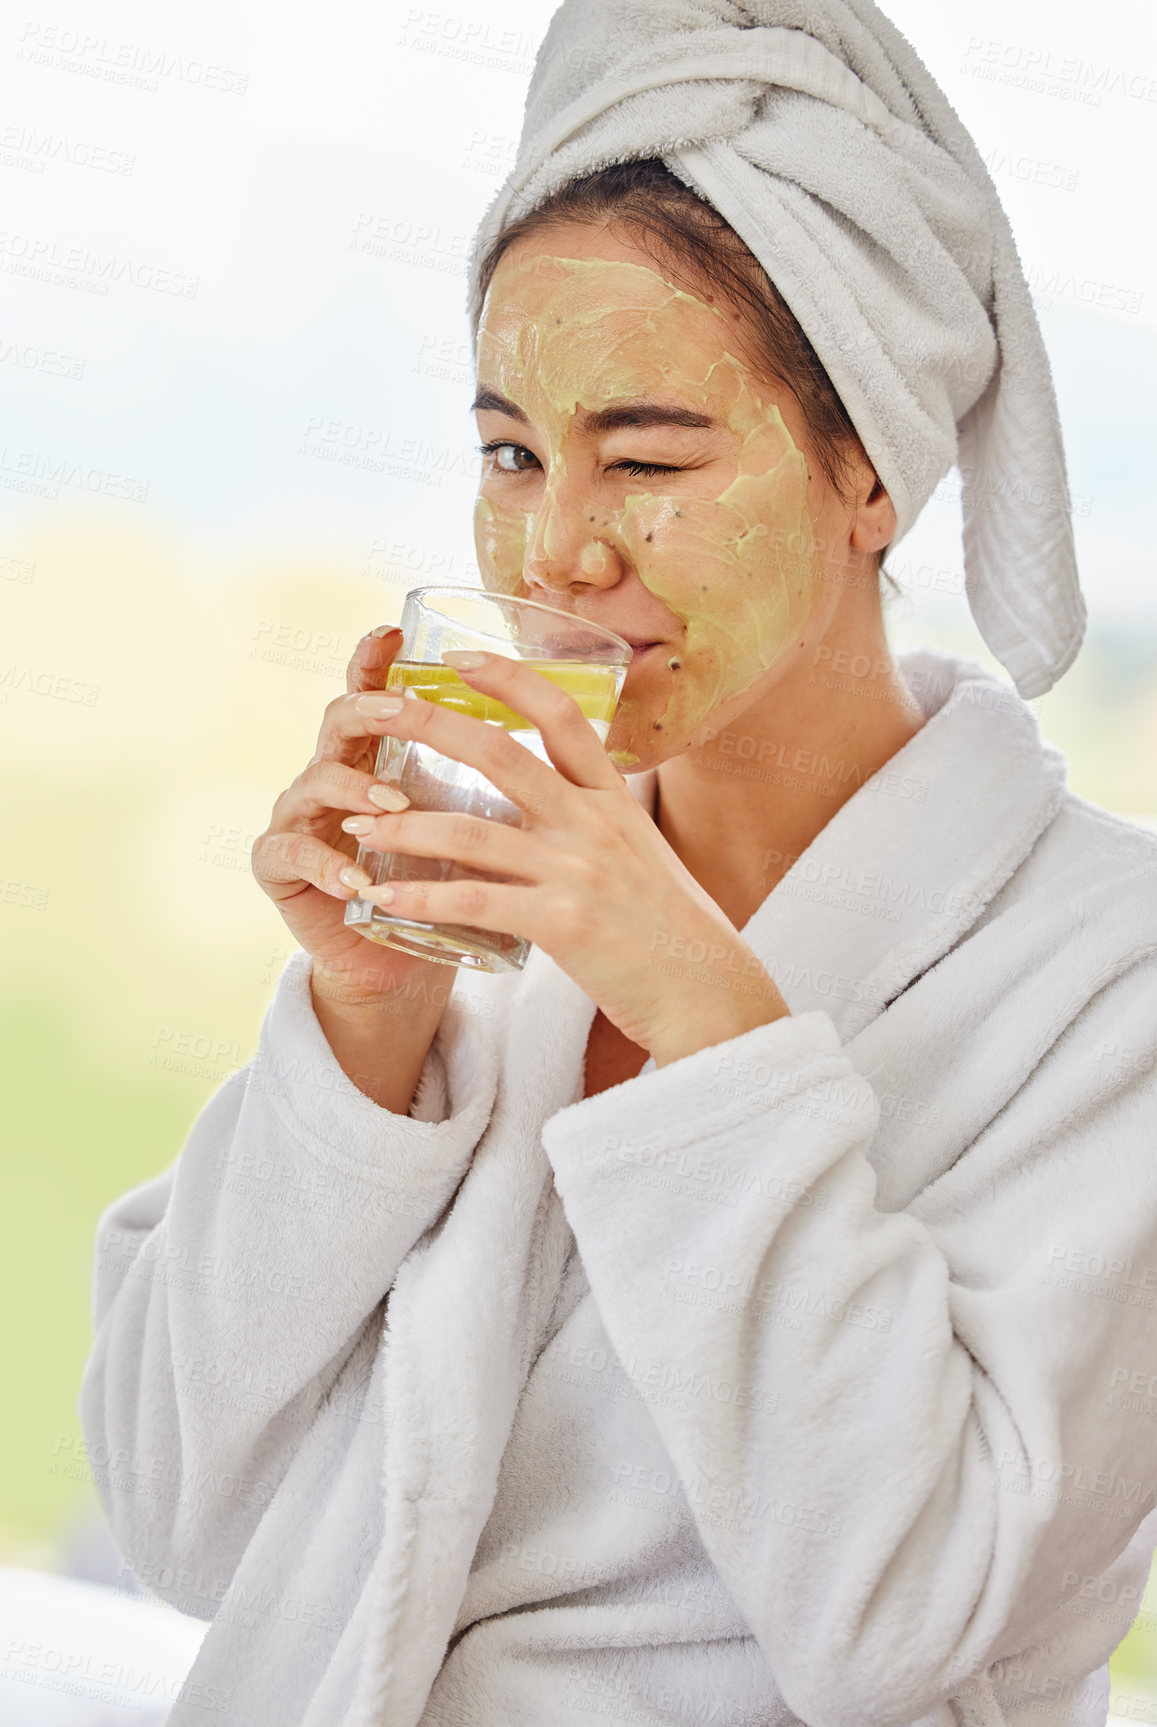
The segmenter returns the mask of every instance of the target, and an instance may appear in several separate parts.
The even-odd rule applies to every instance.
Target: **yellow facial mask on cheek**
[[[497,509],[485,495],[479,495],[474,508],[474,536],[477,556],[484,587],[490,591],[515,596],[522,590],[527,541],[528,525],[526,513]]]
[[[694,472],[654,476],[642,491],[623,490],[609,472],[579,523],[539,523],[533,510],[517,502],[521,483],[502,477],[478,499],[474,529],[484,586],[496,592],[521,593],[527,548],[541,530],[572,548],[576,580],[600,576],[611,546],[684,626],[684,641],[663,670],[624,692],[608,741],[611,758],[626,768],[682,750],[720,705],[750,688],[784,654],[811,610],[822,571],[807,503],[807,464],[755,373],[728,348],[728,317],[644,266],[601,259],[575,260],[543,256],[496,272],[479,336],[479,377],[522,407],[548,447],[547,471],[565,472],[576,407],[599,408],[625,398],[664,399],[712,413],[738,440],[734,468],[721,491],[697,485]],[[533,491],[536,510],[551,511],[550,487],[540,481]]]

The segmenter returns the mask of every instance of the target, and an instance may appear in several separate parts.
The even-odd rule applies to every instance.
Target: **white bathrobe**
[[[792,1015],[582,1100],[591,1000],[538,949],[521,975],[458,977],[409,1120],[379,1109],[340,1072],[311,1010],[308,956],[293,955],[265,1018],[257,1055],[205,1105],[174,1168],[119,1200],[99,1225],[94,1347],[81,1399],[91,1460],[115,1532],[137,1575],[167,1601],[212,1621],[171,1727],[457,1727],[576,1723],[980,1727],[1002,1722],[1104,1727],[1108,1657],[1137,1611],[1157,1528],[1157,840],[1067,792],[1064,764],[1016,693],[971,662],[918,651],[899,658],[928,723],[836,813],[746,925],[743,937],[778,982]],[[736,740],[733,767],[775,784],[808,764],[745,760]]]

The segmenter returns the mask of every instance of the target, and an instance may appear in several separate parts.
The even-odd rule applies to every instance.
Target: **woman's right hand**
[[[362,638],[347,668],[347,694],[332,700],[326,708],[313,759],[274,803],[269,825],[252,846],[251,865],[259,886],[272,899],[296,942],[314,957],[313,980],[330,996],[348,1003],[375,1003],[434,973],[435,980],[448,984],[444,966],[369,940],[344,922],[345,906],[370,879],[356,880],[357,841],[342,831],[342,818],[352,814],[376,815],[407,808],[408,798],[375,778],[373,770],[381,732],[367,732],[367,720],[356,710],[359,693],[384,690],[389,669],[401,646],[401,630]],[[356,872],[344,881],[341,872]]]

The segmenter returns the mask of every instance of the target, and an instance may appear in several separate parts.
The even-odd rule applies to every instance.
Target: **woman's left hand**
[[[345,822],[370,849],[443,859],[516,879],[508,883],[477,881],[395,883],[362,890],[363,898],[427,922],[464,924],[527,938],[552,956],[628,1039],[649,1051],[658,1067],[789,1013],[775,984],[719,907],[695,881],[630,791],[574,699],[539,673],[511,658],[487,654],[480,669],[455,668],[471,686],[494,696],[538,727],[551,767],[500,728],[424,699],[405,698],[394,715],[380,718],[383,695],[363,695],[358,702],[372,732],[415,740],[480,771],[522,812],[522,826],[452,813],[411,810]]]

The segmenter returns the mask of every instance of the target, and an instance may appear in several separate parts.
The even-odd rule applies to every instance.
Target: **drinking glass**
[[[631,645],[610,631],[554,607],[468,588],[424,587],[407,594],[402,616],[403,644],[387,676],[386,690],[438,703],[501,727],[543,761],[550,761],[536,727],[495,698],[469,686],[440,656],[447,650],[480,650],[522,660],[571,694],[604,743],[632,657]],[[374,774],[405,793],[412,809],[461,813],[521,826],[522,812],[478,770],[443,755],[426,744],[385,735],[380,742]],[[358,897],[347,902],[344,921],[369,939],[427,959],[487,972],[522,969],[532,944],[521,936],[455,924],[432,924]],[[446,860],[374,851],[359,844],[357,862],[377,885],[390,882],[477,880],[507,883],[514,878]]]

